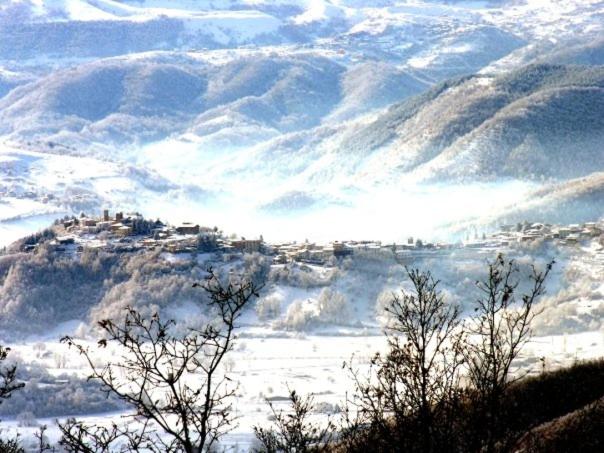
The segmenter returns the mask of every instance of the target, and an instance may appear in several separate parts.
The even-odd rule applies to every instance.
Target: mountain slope
[[[394,106],[374,121],[362,128],[358,128],[344,140],[341,151],[367,155],[376,152],[388,158],[392,175],[402,172],[412,172],[422,179],[440,178],[541,177],[579,177],[604,168],[604,150],[601,145],[604,139],[604,68],[555,65],[531,65],[503,76],[494,77],[476,76],[457,79],[439,85],[428,92]]]
[[[590,221],[604,214],[604,172],[596,172],[586,177],[579,178],[559,183],[549,184],[530,193],[523,202],[510,207],[505,216],[507,220],[521,221],[536,215],[551,222],[569,223],[584,222]]]
[[[335,187],[353,193],[361,187],[393,185],[404,191],[405,184],[422,182],[453,183],[479,181],[524,180],[535,184],[545,179],[569,179],[583,177],[604,169],[604,68],[556,65],[532,65],[502,76],[469,76],[446,81],[421,94],[411,97],[384,110],[340,122],[329,122],[310,129],[305,129],[275,136],[223,162],[216,169],[228,180],[228,174],[250,182],[266,180],[272,188],[275,177],[290,190],[312,191],[312,197],[325,190],[332,193]]]
[[[38,140],[85,148],[92,143],[138,144],[186,133],[192,136],[235,146],[247,146],[282,133],[315,127],[324,120],[334,121],[363,113],[421,91],[427,85],[407,73],[385,63],[356,65],[347,68],[331,59],[309,53],[290,56],[257,54],[224,62],[209,62],[179,53],[144,54],[136,58],[109,58],[63,70],[24,86],[17,87],[0,100],[0,134],[21,141]],[[375,70],[381,71],[381,78],[373,78]]]
[[[17,88],[0,101],[1,132],[14,138],[41,138],[64,142],[88,143],[98,141],[106,143],[132,143],[157,140],[173,133],[184,132],[190,127],[199,130],[226,115],[236,113],[255,121],[262,108],[268,108],[262,121],[274,127],[297,127],[293,118],[298,113],[299,105],[278,104],[278,98],[283,99],[283,92],[291,90],[316,99],[317,109],[329,110],[338,97],[337,74],[341,69],[327,60],[286,58],[273,60],[259,59],[233,63],[220,68],[177,56],[173,60],[160,58],[140,59],[110,59],[84,65],[56,73],[32,84]],[[324,72],[331,73],[331,79],[323,76]],[[331,97],[325,96],[326,91],[333,93]]]
[[[434,160],[426,170],[435,171],[437,175],[461,177],[476,176],[541,177],[570,178],[586,175],[595,170],[604,168],[604,151],[601,146],[604,135],[604,67],[543,66],[524,68],[494,81],[493,93],[485,99],[497,99],[503,96],[504,106],[491,114],[469,134],[461,135]]]

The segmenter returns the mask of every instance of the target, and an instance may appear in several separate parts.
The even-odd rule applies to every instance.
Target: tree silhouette
[[[505,260],[501,253],[495,260],[488,265],[488,275],[485,281],[476,282],[481,294],[476,302],[474,315],[468,327],[468,339],[463,350],[467,361],[468,377],[477,403],[475,407],[478,412],[474,415],[479,441],[489,453],[494,451],[496,439],[502,437],[505,423],[501,423],[500,404],[505,391],[519,377],[511,378],[511,365],[531,336],[531,323],[538,312],[534,308],[535,301],[545,292],[545,282],[555,261],[548,263],[544,271],[537,271],[534,266],[529,276],[530,288],[518,298],[518,287],[520,283],[520,267],[512,260]]]
[[[238,387],[221,368],[224,357],[232,349],[236,322],[250,299],[258,296],[259,288],[250,281],[224,285],[211,269],[204,281],[193,286],[202,288],[209,296],[209,306],[217,315],[217,320],[200,329],[193,329],[181,336],[172,333],[173,321],[162,321],[157,313],[148,318],[129,306],[122,321],[103,320],[99,324],[106,337],[97,343],[100,350],[114,344],[121,353],[104,366],[98,367],[89,348],[66,336],[63,341],[76,349],[86,360],[91,369],[90,379],[98,380],[106,393],[123,401],[134,411],[132,415],[138,422],[138,427],[114,424],[109,427],[89,426],[72,419],[60,425],[62,434],[61,445],[71,452],[110,452],[118,445],[124,451],[137,451],[141,449],[158,452],[182,451],[192,453],[210,449],[221,436],[232,427],[234,420],[230,400]]]

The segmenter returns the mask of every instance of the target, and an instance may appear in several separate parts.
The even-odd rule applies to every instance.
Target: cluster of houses
[[[141,215],[137,213],[130,213],[125,216],[123,212],[116,212],[115,216],[111,217],[108,210],[104,210],[102,216],[98,218],[83,216],[76,218],[68,219],[63,221],[63,226],[67,235],[98,234],[105,231],[110,233],[116,237],[127,237],[134,234],[134,225],[136,221],[143,220]],[[158,227],[164,226],[160,221]]]
[[[604,222],[589,222],[582,224],[573,224],[566,226],[548,224],[523,222],[519,224],[502,226],[498,232],[463,242],[451,243],[437,243],[427,242],[411,237],[404,244],[383,244],[379,241],[338,241],[325,245],[306,242],[302,243],[289,243],[275,244],[271,246],[274,256],[273,263],[282,264],[295,261],[316,264],[325,264],[333,257],[338,258],[355,254],[370,258],[380,258],[389,256],[402,257],[410,253],[419,253],[457,249],[495,248],[506,247],[519,243],[530,243],[534,241],[551,241],[561,246],[571,246],[586,240],[598,238],[604,247]]]
[[[326,245],[319,245],[315,243],[306,242],[302,243],[295,242],[274,244],[270,247],[274,256],[273,262],[277,264],[283,264],[294,261],[311,263],[316,264],[322,264],[333,258],[339,258],[351,255],[362,250],[366,251],[377,256],[383,252],[383,247],[380,242],[366,241],[352,241],[344,242],[336,241]]]
[[[75,244],[77,250],[81,250],[84,246],[110,249],[116,251],[133,251],[141,249],[159,249],[174,253],[193,252],[205,248],[212,250],[227,252],[244,252],[249,253],[262,251],[264,247],[263,239],[225,239],[216,227],[212,228],[189,222],[184,222],[177,225],[168,225],[158,220],[154,221],[146,220],[140,213],[129,213],[117,212],[111,216],[109,210],[104,210],[101,216],[97,217],[83,215],[64,220],[59,224],[61,234],[57,235],[49,244],[57,246],[60,250],[65,246]]]
[[[320,265],[328,262],[334,258],[340,258],[354,255],[372,259],[391,258],[393,254],[398,257],[413,252],[426,252],[440,250],[448,250],[464,246],[461,242],[456,244],[424,242],[422,240],[409,237],[406,242],[401,244],[391,243],[383,243],[379,241],[337,241],[324,245],[309,242],[299,243],[294,242],[290,243],[275,244],[270,247],[274,254],[273,263],[278,264],[284,264],[290,262],[301,262]]]
[[[140,213],[129,213],[117,212],[111,216],[109,210],[105,209],[100,217],[95,217],[82,215],[78,218],[65,219],[61,224],[64,234],[57,236],[54,242],[60,245],[72,244],[76,242],[86,242],[97,245],[109,245],[129,243],[129,247],[133,249],[139,247],[149,247],[159,244],[161,240],[166,240],[178,235],[197,235],[200,231],[200,226],[188,223],[176,226],[169,226],[158,220],[154,221],[146,220]]]
[[[574,245],[580,243],[581,241],[604,237],[604,222],[587,222],[583,224],[572,224],[564,226],[549,224],[524,222],[520,224],[502,226],[498,232],[481,241],[474,241],[471,245],[475,246],[483,244],[497,244],[505,246],[515,242],[526,243],[537,241],[550,241],[562,246],[567,245]]]
[[[271,244],[266,244],[263,239],[225,238],[216,227],[210,228],[187,222],[176,225],[167,225],[158,220],[149,222],[139,214],[118,212],[112,215],[105,209],[100,217],[83,216],[64,220],[61,225],[63,234],[56,236],[52,242],[58,246],[76,244],[79,250],[85,244],[91,247],[103,247],[119,250],[158,249],[173,253],[204,251],[214,251],[226,254],[259,252],[272,256],[274,264],[285,264],[291,262],[302,262],[321,265],[346,256],[357,255],[369,258],[402,257],[409,253],[427,252],[463,248],[473,249],[480,248],[507,247],[515,243],[529,243],[535,241],[553,241],[560,246],[577,244],[584,240],[599,238],[604,247],[604,222],[590,222],[565,226],[526,222],[513,225],[503,225],[497,233],[457,243],[426,243],[412,237],[402,244],[383,244],[379,241],[337,241],[322,245],[306,241],[301,243],[294,242]]]

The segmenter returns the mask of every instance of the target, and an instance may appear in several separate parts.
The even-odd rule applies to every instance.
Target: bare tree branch
[[[171,334],[174,321],[162,321],[157,313],[147,319],[132,307],[127,308],[122,321],[104,320],[98,323],[107,337],[99,341],[98,348],[105,348],[108,344],[117,345],[122,354],[102,367],[97,366],[89,349],[68,336],[62,340],[81,354],[86,360],[91,370],[89,378],[100,382],[103,391],[122,400],[134,410],[132,417],[141,422],[141,426],[135,429],[113,425],[109,428],[100,427],[90,428],[73,419],[59,426],[63,435],[61,443],[69,452],[114,451],[116,444],[123,451],[137,451],[143,446],[151,451],[173,452],[180,451],[191,453],[208,449],[227,431],[231,429],[235,420],[231,410],[230,398],[235,394],[237,386],[220,368],[226,354],[232,350],[236,323],[249,299],[258,296],[259,287],[249,281],[224,286],[211,268],[203,283],[193,285],[204,290],[209,296],[209,308],[216,312],[217,319],[201,329],[193,329],[183,337]]]

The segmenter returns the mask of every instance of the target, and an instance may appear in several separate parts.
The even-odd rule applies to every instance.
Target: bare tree
[[[10,398],[13,392],[24,387],[25,383],[17,381],[17,369],[16,365],[9,365],[7,366],[0,366],[0,403],[9,398]],[[0,451],[7,453],[20,453],[24,452],[17,437],[12,439],[0,439]],[[0,346],[0,363],[6,361],[10,352],[10,348]]]
[[[54,452],[55,448],[51,446],[45,434],[47,430],[47,425],[42,425],[36,433],[34,433],[34,437],[36,442],[36,452],[39,453]]]
[[[275,411],[272,401],[268,403],[275,419],[275,427],[267,429],[255,426],[254,432],[261,445],[259,451],[267,453],[318,453],[330,451],[332,446],[330,444],[335,427],[329,419],[325,426],[321,427],[317,424],[312,423],[309,418],[314,407],[314,400],[312,395],[302,397],[294,390],[290,390],[289,397],[291,405],[291,412]]]
[[[17,369],[16,365],[12,365],[8,366],[0,367],[0,403],[4,400],[10,398],[13,392],[24,387],[24,383],[18,381],[16,374]],[[6,360],[11,349],[1,346],[0,347],[0,363]]]
[[[122,451],[137,451],[142,448],[152,451],[194,453],[211,448],[220,437],[231,428],[234,421],[230,400],[238,388],[220,367],[225,355],[232,349],[237,320],[250,299],[258,296],[259,287],[248,281],[224,286],[212,269],[203,283],[194,285],[203,288],[209,296],[209,305],[217,314],[217,321],[181,336],[172,335],[173,321],[163,322],[157,313],[148,319],[133,308],[127,308],[125,316],[120,322],[105,320],[99,323],[106,337],[98,342],[101,349],[115,343],[122,352],[116,359],[101,367],[96,365],[91,350],[69,337],[63,339],[70,347],[74,347],[86,360],[91,369],[90,379],[99,381],[103,390],[109,395],[119,398],[134,410],[133,416],[139,423],[138,429],[114,424],[110,427],[90,427],[74,420],[61,424],[62,437],[61,443],[69,452],[114,451],[117,444]]]
[[[161,450],[153,442],[152,436],[147,432],[146,425],[139,429],[132,429],[127,426],[120,426],[115,423],[111,423],[110,427],[102,426],[88,426],[73,418],[71,418],[59,425],[62,436],[60,443],[66,451],[77,453],[110,453],[117,450],[116,443],[121,443],[119,451],[130,451],[134,452],[145,448],[149,451],[154,452]]]
[[[362,420],[354,422],[360,426],[372,426],[381,442],[390,443],[392,448],[405,448],[410,451],[440,451],[448,430],[447,424],[450,419],[451,402],[455,400],[459,387],[460,369],[462,362],[463,329],[461,324],[459,307],[447,303],[438,288],[438,283],[430,273],[417,270],[407,270],[408,275],[414,287],[414,293],[394,294],[387,311],[391,316],[391,321],[387,329],[388,351],[385,355],[378,353],[372,358],[370,379],[363,379],[357,371],[351,369],[357,392],[352,403]]]
[[[533,266],[529,278],[530,286],[526,292],[517,297],[520,280],[520,267],[512,260],[507,260],[500,254],[488,267],[487,280],[476,282],[481,294],[476,303],[475,313],[469,325],[468,336],[464,351],[467,362],[468,376],[478,404],[474,404],[478,411],[475,417],[475,422],[478,426],[478,442],[489,452],[494,451],[496,439],[504,424],[499,423],[500,402],[505,391],[518,377],[511,377],[511,367],[522,348],[532,335],[531,324],[538,312],[534,308],[535,303],[545,290],[544,284],[552,268],[554,260],[547,264],[544,271],[539,271]]]
[[[21,446],[18,434],[17,437],[8,439],[0,439],[0,451],[3,453],[25,453],[25,450]]]

